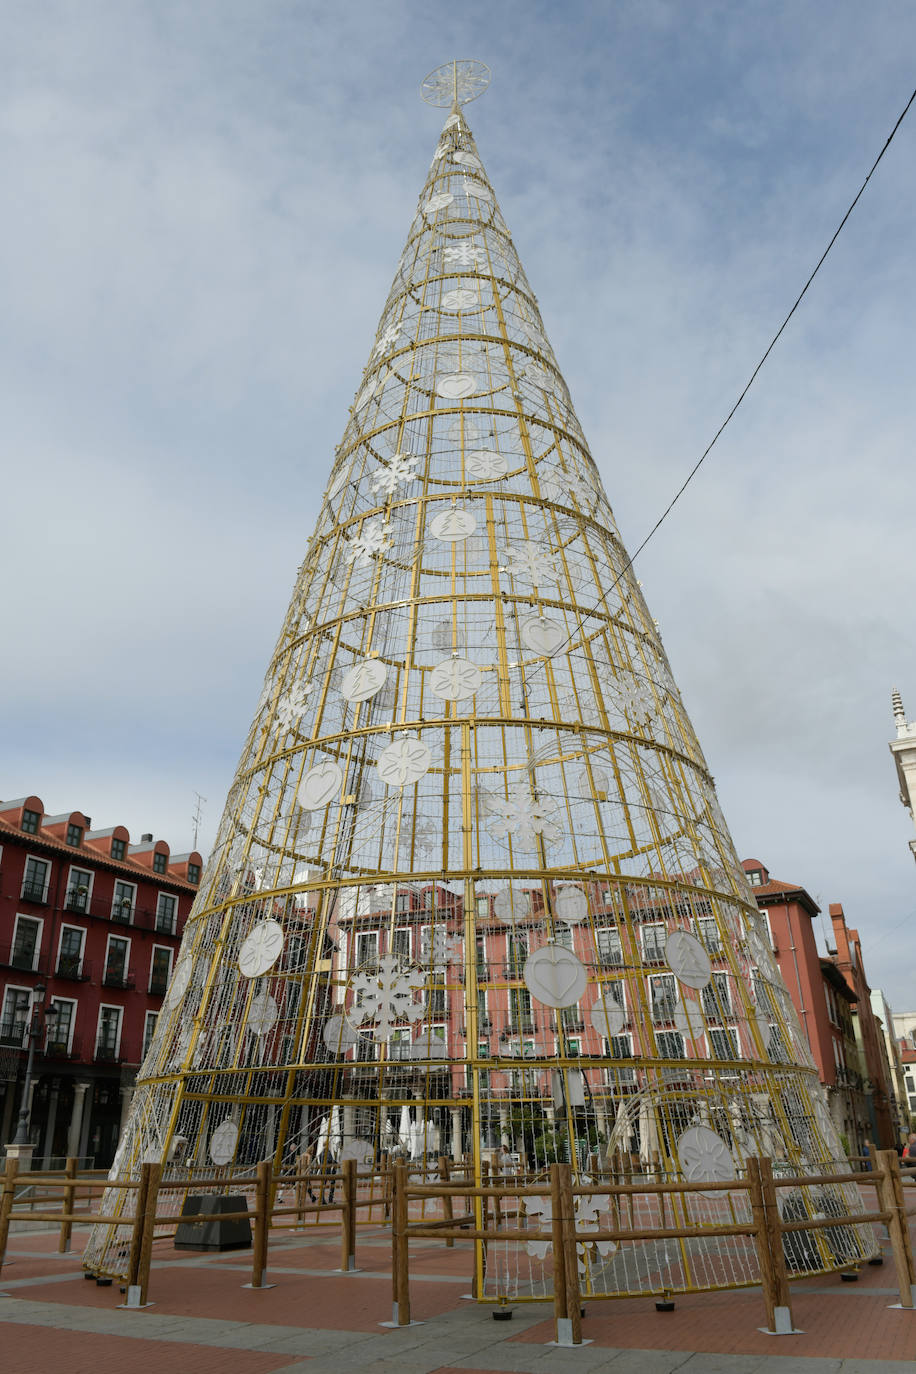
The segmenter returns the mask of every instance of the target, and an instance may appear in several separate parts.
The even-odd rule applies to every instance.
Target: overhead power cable
[[[747,395],[778,341],[783,334],[841,233],[914,102],[916,98],[916,89],[914,89],[860,187],[793,304],[750,375],[745,385],[709,443],[695,463],[665,509],[633,553],[628,556],[620,572],[592,609],[592,613],[600,608],[666,520],[710,454]],[[573,639],[574,631],[554,652]],[[583,628],[580,621],[576,629]]]

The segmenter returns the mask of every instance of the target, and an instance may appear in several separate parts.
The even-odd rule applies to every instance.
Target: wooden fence
[[[598,1184],[575,1186],[569,1164],[550,1165],[549,1181],[530,1182],[484,1173],[480,1186],[467,1177],[470,1167],[439,1158],[437,1178],[419,1183],[406,1163],[360,1173],[354,1160],[344,1162],[338,1174],[299,1168],[291,1174],[274,1173],[271,1163],[259,1163],[255,1174],[163,1181],[161,1164],[143,1164],[137,1179],[109,1181],[94,1172],[78,1173],[75,1160],[68,1160],[65,1170],[19,1172],[17,1159],[7,1159],[0,1197],[0,1272],[12,1221],[58,1223],[60,1253],[70,1250],[73,1223],[110,1224],[130,1231],[122,1280],[127,1289],[126,1307],[140,1308],[148,1303],[153,1246],[159,1228],[171,1234],[180,1221],[205,1221],[198,1215],[183,1218],[159,1206],[163,1194],[209,1188],[246,1192],[246,1210],[208,1216],[205,1220],[248,1220],[253,1227],[251,1289],[266,1289],[270,1229],[302,1224],[307,1215],[335,1212],[340,1230],[340,1270],[355,1270],[359,1214],[378,1207],[391,1223],[393,1307],[392,1324],[410,1324],[409,1244],[412,1238],[435,1238],[452,1247],[456,1239],[489,1243],[529,1241],[539,1232],[521,1225],[524,1198],[550,1195],[554,1314],[558,1344],[576,1345],[582,1342],[578,1245],[610,1242],[744,1236],[752,1238],[757,1252],[768,1330],[781,1334],[792,1330],[791,1301],[783,1238],[793,1232],[882,1222],[888,1229],[901,1307],[913,1308],[916,1301],[916,1273],[907,1220],[916,1210],[906,1208],[902,1177],[916,1170],[902,1169],[894,1150],[872,1154],[872,1172],[774,1178],[771,1159],[748,1158],[746,1176],[721,1183],[672,1182],[603,1180]],[[782,1218],[776,1188],[850,1184],[876,1187],[879,1209],[844,1217]],[[727,1225],[668,1225],[663,1200],[671,1194],[747,1192],[751,1220]],[[576,1197],[601,1198],[615,1203],[615,1216],[629,1213],[630,1227],[577,1230]],[[663,1225],[634,1229],[632,1205],[634,1195],[658,1195]],[[133,1205],[118,1217],[91,1210],[92,1197],[109,1189],[134,1192]],[[60,1210],[36,1210],[34,1197],[26,1210],[16,1210],[16,1193],[25,1186],[45,1190],[45,1202],[60,1201]],[[295,1204],[277,1206],[279,1191],[293,1188]],[[439,1203],[442,1215],[430,1219],[424,1214],[429,1203]],[[410,1221],[411,1204],[420,1204],[421,1219]],[[339,1188],[340,1202],[323,1201],[333,1188]],[[464,1199],[464,1210],[455,1215],[455,1199]],[[313,1185],[318,1185],[320,1200],[309,1200]],[[503,1224],[516,1219],[516,1230]]]

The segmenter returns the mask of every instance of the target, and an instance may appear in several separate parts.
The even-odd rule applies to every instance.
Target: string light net
[[[748,1155],[771,1155],[778,1176],[847,1172],[844,1152],[656,628],[627,560],[601,481],[465,116],[456,104],[443,127],[334,463],[148,1053],[111,1177],[135,1176],[143,1160],[164,1160],[168,1177],[188,1183],[231,1168],[234,1189],[264,1159],[287,1171],[304,1155],[317,1168],[407,1156],[423,1172],[438,1156],[539,1178],[552,1160],[569,1160],[579,1181],[621,1165],[640,1178],[722,1182],[741,1175]],[[647,1196],[612,1207],[579,1200],[580,1226],[696,1224],[691,1240],[579,1246],[584,1292],[599,1294],[707,1288],[759,1280],[750,1241],[702,1236],[703,1227],[749,1219],[745,1193],[712,1192],[660,1202]],[[542,1297],[551,1286],[549,1189],[526,1208],[531,1241],[495,1243],[477,1255],[483,1296]],[[799,1273],[851,1264],[875,1248],[865,1225],[795,1233],[789,1263]],[[106,1197],[103,1209],[126,1223],[95,1228],[86,1259],[101,1271],[123,1272],[131,1203],[123,1189]],[[781,1190],[782,1210],[795,1218],[856,1213],[856,1190],[830,1184]]]

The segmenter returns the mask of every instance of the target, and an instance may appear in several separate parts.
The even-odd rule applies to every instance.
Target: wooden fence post
[[[564,1231],[562,1215],[563,1200],[560,1171],[562,1167],[559,1163],[551,1163],[550,1168],[550,1179],[552,1230],[552,1245],[555,1333],[557,1345],[564,1343],[560,1338],[568,1323],[565,1257],[564,1252]]]
[[[450,1181],[450,1162],[447,1156],[441,1155],[438,1160],[440,1182],[448,1185]],[[445,1193],[442,1198],[443,1208],[443,1218],[450,1223],[453,1221],[453,1201],[450,1193]],[[454,1248],[454,1237],[450,1235],[445,1242],[447,1248]]]
[[[341,1271],[348,1272],[355,1270],[356,1220],[356,1160],[347,1159],[342,1162],[341,1235]]]
[[[2,1192],[0,1196],[0,1271],[2,1271],[9,1230],[9,1215],[13,1207],[15,1180],[19,1170],[19,1163],[18,1158],[8,1156],[6,1160]]]
[[[565,1270],[565,1289],[567,1316],[567,1324],[564,1328],[564,1339],[558,1340],[558,1344],[577,1346],[582,1344],[581,1323],[581,1304],[578,1269],[578,1242],[575,1236],[576,1222],[576,1210],[572,1187],[572,1172],[570,1164],[561,1164],[559,1168],[559,1186],[562,1222],[562,1260]]]
[[[296,1226],[301,1225],[303,1220],[303,1210],[306,1205],[310,1182],[300,1176],[310,1171],[309,1155],[302,1154],[297,1157],[295,1168],[296,1176],[295,1194],[296,1218]]]
[[[130,1291],[128,1293],[128,1305],[144,1307],[148,1304],[148,1293],[158,1194],[162,1171],[162,1165],[158,1163],[141,1166],[148,1171],[142,1236],[137,1281],[139,1288],[138,1301],[132,1303]]]
[[[407,1225],[409,1217],[407,1192],[408,1174],[406,1163],[398,1162],[394,1169],[393,1190],[393,1223],[392,1228],[393,1262],[392,1266],[394,1295],[393,1325],[409,1326],[411,1322],[410,1310]]]
[[[258,1163],[256,1180],[252,1271],[251,1288],[259,1289],[270,1285],[264,1285],[264,1275],[267,1267],[268,1241],[270,1222],[270,1206],[272,1187],[272,1161],[263,1161]]]
[[[58,1244],[58,1253],[69,1253],[71,1248],[72,1222],[64,1221],[61,1225]],[[76,1190],[75,1185],[68,1183],[64,1185],[63,1200],[63,1209],[65,1213],[72,1214],[75,1206]],[[64,1173],[66,1179],[75,1179],[77,1172],[77,1157],[67,1157]]]
[[[767,1248],[769,1252],[769,1270],[771,1277],[771,1295],[773,1311],[771,1331],[776,1334],[792,1334],[794,1329],[780,1215],[772,1168],[772,1160],[766,1156],[757,1159],[759,1181]]]
[[[139,1306],[139,1273],[143,1239],[146,1223],[146,1215],[151,1165],[145,1162],[141,1167],[139,1180],[134,1192],[134,1213],[126,1283],[127,1289],[127,1306]]]
[[[887,1225],[891,1243],[900,1298],[900,1307],[913,1308],[916,1301],[916,1275],[905,1207],[899,1161],[895,1150],[880,1150],[874,1157],[876,1170],[880,1171],[876,1177],[880,1209],[890,1214]]]

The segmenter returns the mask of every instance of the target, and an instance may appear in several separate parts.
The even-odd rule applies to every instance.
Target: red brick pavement
[[[2,1368],[5,1374],[42,1374],[46,1371],[59,1370],[74,1374],[144,1374],[184,1374],[270,1374],[300,1360],[299,1356],[279,1355],[165,1341],[146,1342],[128,1337],[90,1334],[35,1326],[16,1325],[3,1327]]]

